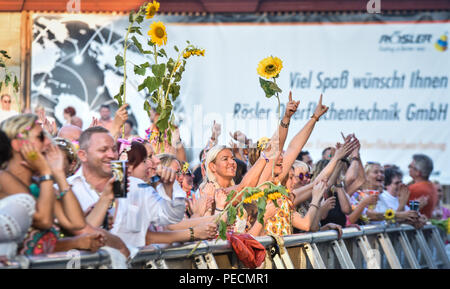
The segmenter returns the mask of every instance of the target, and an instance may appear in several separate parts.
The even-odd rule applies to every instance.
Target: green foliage
[[[0,91],[2,88],[4,82],[4,87],[8,87],[11,83],[13,87],[15,93],[19,92],[19,87],[20,85],[18,81],[17,77],[13,72],[9,71],[6,62],[7,60],[11,59],[11,58],[5,50],[0,50],[0,67],[4,69],[4,80],[0,80]]]
[[[220,220],[219,223],[218,230],[219,234],[219,238],[223,240],[226,240],[227,239],[226,234],[227,228],[227,224],[222,220]]]
[[[114,96],[114,99],[118,101],[118,103],[119,107],[123,105],[123,101],[122,96],[124,91],[124,87],[123,82],[120,87],[119,93]]]
[[[117,54],[115,58],[116,62],[115,65],[116,67],[120,67],[124,66],[124,60],[122,56],[118,55]]]
[[[260,77],[259,80],[260,80],[260,84],[261,86],[264,91],[267,98],[271,98],[273,96],[277,93],[281,93],[282,91],[275,82],[269,81],[266,80]]]

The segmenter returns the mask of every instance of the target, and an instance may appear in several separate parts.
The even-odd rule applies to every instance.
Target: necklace
[[[29,190],[29,186],[26,184],[20,179],[12,173],[7,169],[8,170],[3,170],[6,172],[16,180],[20,183],[26,188]]]

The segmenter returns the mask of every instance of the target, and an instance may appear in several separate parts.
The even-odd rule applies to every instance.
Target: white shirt
[[[176,180],[173,186],[172,200],[167,196],[161,183],[157,188],[157,191],[140,179],[133,177],[129,177],[129,192],[126,198],[119,198],[118,201],[117,213],[111,233],[120,237],[129,248],[145,246],[145,239],[147,231],[150,225],[157,226],[163,226],[180,222],[184,216],[186,194]]]
[[[7,118],[11,117],[15,115],[18,115],[18,112],[14,110],[5,111],[5,110],[0,109],[0,123],[4,120],[9,119]]]
[[[398,210],[399,202],[398,198],[393,196],[388,192],[384,190],[379,196],[379,199],[377,203],[376,207],[374,211],[376,212],[383,213],[388,209],[393,209],[394,211]],[[408,206],[406,204],[405,206],[405,211],[409,211],[410,210]]]
[[[83,167],[79,167],[81,168],[72,176],[67,179],[68,183],[72,186],[72,190],[79,202],[83,211],[85,212],[93,205],[99,201],[99,195],[95,189],[87,182],[83,174]]]
[[[392,209],[395,211],[397,211],[399,204],[399,202],[398,197],[395,197],[385,190],[380,194],[379,195],[379,199],[375,208],[374,211],[380,213],[385,213],[387,209]],[[383,221],[372,221],[371,224],[379,224],[385,222]],[[410,209],[406,204],[404,210],[405,211],[409,211]]]

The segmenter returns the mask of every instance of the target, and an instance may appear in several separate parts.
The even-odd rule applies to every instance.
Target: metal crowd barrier
[[[450,269],[450,262],[445,250],[443,239],[437,227],[429,224],[418,230],[408,225],[393,226],[375,225],[361,226],[361,230],[354,228],[345,228],[340,240],[335,230],[291,235],[280,238],[278,243],[274,238],[267,236],[255,238],[267,249],[270,258],[266,259],[265,268],[286,269],[396,269]],[[142,248],[134,258],[128,262],[128,268],[167,269],[217,269],[244,268],[230,246],[227,241],[203,241],[193,254],[187,257],[197,243],[187,243],[176,245],[152,245]],[[107,251],[100,250],[95,253],[73,251],[29,257],[20,256],[5,268],[111,268],[111,261]],[[74,255],[70,252],[78,254],[75,259],[79,263],[74,264]]]

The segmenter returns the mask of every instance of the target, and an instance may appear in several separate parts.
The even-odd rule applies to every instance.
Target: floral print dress
[[[281,236],[284,235],[288,235],[292,234],[293,229],[292,227],[293,205],[292,201],[287,197],[283,195],[280,199],[279,205],[281,209],[272,217],[266,221],[265,226],[265,232],[268,234],[272,234]]]

